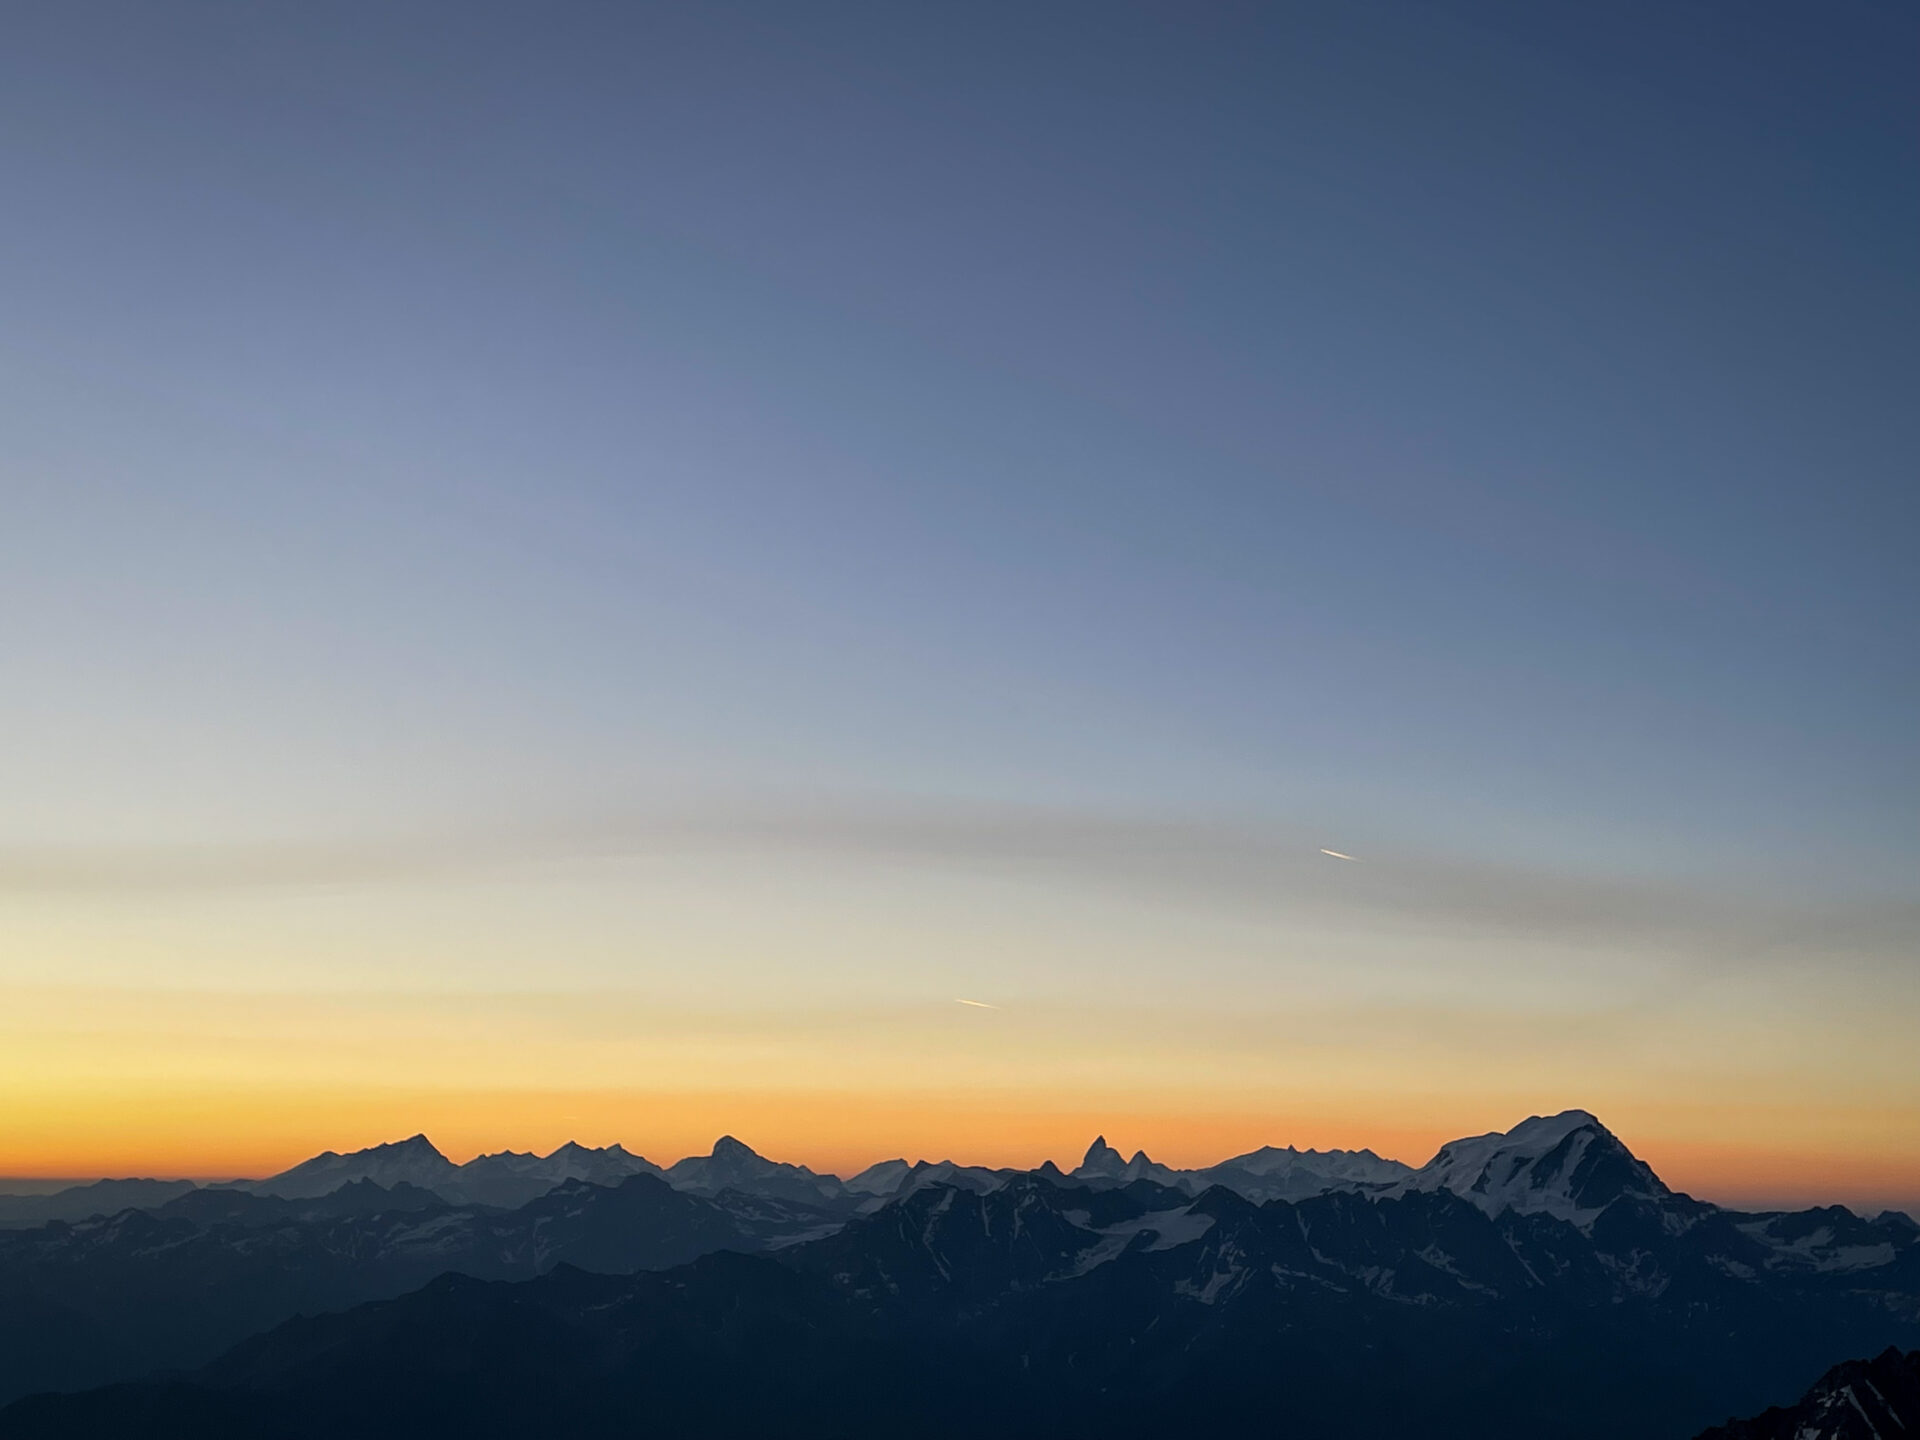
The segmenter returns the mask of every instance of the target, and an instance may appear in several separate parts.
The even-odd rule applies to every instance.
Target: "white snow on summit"
[[[1657,1200],[1671,1194],[1658,1178],[1588,1111],[1570,1110],[1556,1115],[1531,1117],[1509,1131],[1453,1140],[1419,1170],[1366,1149],[1321,1151],[1267,1146],[1202,1169],[1174,1170],[1137,1150],[1129,1159],[1098,1136],[1070,1174],[1048,1163],[1032,1173],[1059,1183],[1111,1187],[1146,1181],[1194,1198],[1217,1184],[1255,1203],[1298,1201],[1338,1190],[1382,1197],[1447,1190],[1495,1216],[1507,1211],[1554,1216],[1585,1227],[1607,1206],[1621,1199]],[[883,1160],[847,1180],[765,1158],[732,1137],[721,1137],[710,1155],[683,1158],[665,1171],[616,1144],[596,1150],[570,1142],[546,1156],[506,1151],[454,1166],[421,1134],[406,1140],[343,1155],[328,1151],[267,1180],[241,1183],[248,1189],[291,1199],[317,1198],[353,1181],[370,1180],[388,1188],[404,1183],[434,1191],[453,1203],[514,1207],[571,1180],[614,1187],[635,1174],[663,1176],[677,1189],[708,1197],[730,1191],[764,1200],[866,1214],[929,1186],[944,1185],[979,1194],[996,1190],[1021,1171],[927,1161]],[[1803,1237],[1798,1234],[1767,1238],[1786,1262],[1830,1264],[1869,1263],[1879,1237]]]
[[[1411,1166],[1375,1155],[1371,1150],[1325,1152],[1268,1146],[1203,1169],[1177,1170],[1153,1161],[1141,1150],[1126,1160],[1100,1136],[1096,1138],[1080,1165],[1068,1177],[1075,1181],[1123,1185],[1144,1179],[1195,1196],[1217,1184],[1259,1204],[1273,1199],[1298,1200],[1338,1190],[1379,1191],[1408,1179],[1415,1173]]]
[[[728,1188],[756,1196],[816,1203],[834,1200],[844,1194],[842,1182],[836,1176],[819,1174],[804,1166],[768,1160],[731,1135],[718,1138],[710,1155],[685,1157],[666,1169],[666,1177],[676,1189],[703,1196],[713,1196]]]
[[[1409,1179],[1415,1172],[1404,1163],[1378,1156],[1371,1149],[1318,1151],[1267,1146],[1194,1174],[1203,1178],[1205,1183],[1222,1185],[1259,1204],[1271,1199],[1298,1200],[1337,1190],[1377,1191]]]
[[[315,1199],[351,1182],[368,1180],[390,1189],[401,1182],[433,1191],[452,1203],[515,1207],[567,1181],[577,1179],[612,1187],[634,1173],[662,1174],[659,1168],[617,1144],[596,1150],[569,1141],[546,1156],[508,1151],[483,1155],[456,1167],[422,1134],[343,1155],[327,1151],[266,1180],[245,1183],[243,1188],[288,1199]]]
[[[865,1196],[857,1207],[857,1213],[869,1214],[892,1202],[934,1185],[947,1185],[977,1193],[989,1193],[1006,1183],[1006,1175],[984,1167],[960,1165],[950,1160],[935,1162],[919,1161],[909,1165],[902,1159],[870,1167],[846,1182],[847,1191]]]
[[[663,1175],[660,1167],[617,1144],[595,1149],[570,1141],[543,1157],[532,1153],[507,1151],[479,1156],[461,1166],[453,1180],[436,1188],[455,1201],[513,1208],[574,1179],[612,1188],[634,1174]]]
[[[1665,1185],[1589,1112],[1571,1109],[1553,1116],[1533,1116],[1510,1130],[1449,1142],[1400,1188],[1405,1191],[1451,1191],[1495,1217],[1509,1209],[1522,1214],[1544,1214],[1586,1226],[1609,1204],[1623,1197],[1654,1199],[1670,1194]]]
[[[389,1189],[401,1183],[437,1190],[453,1179],[458,1169],[421,1134],[402,1141],[384,1144],[343,1155],[329,1150],[265,1180],[244,1183],[240,1188],[288,1199],[312,1199],[322,1197],[347,1184],[367,1179]]]

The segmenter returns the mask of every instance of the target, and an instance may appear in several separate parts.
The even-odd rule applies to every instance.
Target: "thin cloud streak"
[[[1669,943],[1730,965],[1776,958],[1850,957],[1889,966],[1903,964],[1920,936],[1920,901],[1893,897],[1848,901],[1782,892],[1778,885],[1719,890],[1656,878],[1574,873],[1408,852],[1375,855],[1371,864],[1321,846],[1283,825],[1087,810],[859,801],[746,803],[736,798],[463,827],[461,831],[352,841],[119,848],[16,847],[0,851],[0,897],[235,891],[439,882],[569,862],[719,858],[879,860],[1034,884],[1064,884],[1115,891],[1132,903],[1142,901],[1355,919],[1377,924],[1488,930],[1545,939],[1622,944]],[[1323,855],[1352,862],[1336,870],[1318,863]]]

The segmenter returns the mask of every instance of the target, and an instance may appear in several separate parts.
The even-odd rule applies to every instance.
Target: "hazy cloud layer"
[[[0,851],[0,895],[93,894],[439,882],[529,866],[595,860],[693,858],[775,861],[809,858],[947,869],[1029,882],[1115,889],[1135,900],[1370,918],[1378,923],[1486,929],[1577,943],[1672,943],[1730,960],[1784,956],[1910,959],[1920,945],[1920,903],[1898,897],[1844,901],[1759,887],[1716,889],[1654,878],[1604,876],[1462,860],[1414,851],[1369,853],[1361,865],[1330,856],[1320,836],[1275,825],[1101,812],[931,804],[817,803],[755,806],[732,800],[376,838],[141,848],[16,848]]]

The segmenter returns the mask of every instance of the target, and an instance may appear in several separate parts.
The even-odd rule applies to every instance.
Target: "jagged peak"
[[[1104,1134],[1096,1137],[1085,1153],[1082,1163],[1083,1168],[1091,1165],[1110,1156],[1117,1161],[1121,1159],[1119,1152],[1106,1143]]]
[[[445,1157],[422,1132],[401,1140],[383,1142],[346,1153],[326,1150],[302,1163],[309,1166],[321,1161],[351,1159],[362,1157],[398,1157],[417,1156],[421,1158],[431,1157],[445,1161]]]

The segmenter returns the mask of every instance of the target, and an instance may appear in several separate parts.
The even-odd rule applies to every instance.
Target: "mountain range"
[[[390,1188],[362,1177],[321,1196],[298,1199],[226,1188],[196,1189],[155,1208],[0,1233],[0,1400],[41,1388],[94,1384],[159,1369],[198,1365],[256,1331],[288,1319],[403,1293],[449,1270],[490,1279],[532,1278],[564,1263],[609,1273],[669,1267],[721,1249],[753,1252],[834,1229],[838,1221],[822,1209],[731,1192],[707,1199],[676,1191],[657,1175],[632,1174],[609,1187],[571,1178],[516,1209],[450,1204],[434,1192],[397,1178]]]
[[[238,1183],[231,1188],[293,1200],[322,1196],[348,1182],[367,1181],[388,1187],[403,1183],[433,1192],[451,1204],[474,1204],[509,1208],[521,1205],[571,1180],[611,1186],[636,1173],[663,1177],[661,1168],[617,1145],[592,1149],[570,1141],[546,1156],[510,1151],[481,1155],[461,1166],[449,1161],[422,1133],[407,1139],[343,1155],[328,1151],[265,1180]]]
[[[0,1234],[0,1397],[171,1373],[73,1395],[39,1394],[0,1411],[0,1437],[127,1432],[221,1436],[415,1435],[423,1425],[477,1435],[572,1435],[600,1427],[836,1434],[887,1424],[929,1434],[1165,1435],[1204,1427],[1324,1436],[1690,1436],[1722,1418],[1788,1402],[1839,1358],[1920,1343],[1920,1228],[1902,1214],[1732,1212],[1674,1192],[1591,1114],[1573,1111],[1449,1144],[1419,1170],[1363,1152],[1258,1151],[1201,1171],[1175,1171],[1096,1141],[1072,1173],[888,1161],[845,1181],[762,1158],[735,1140],[661,1171],[634,1156],[573,1148],[557,1166],[642,1166],[612,1182],[574,1176],[516,1208],[449,1198],[490,1175],[540,1176],[541,1156],[486,1168],[454,1166],[422,1139],[314,1161],[244,1189],[206,1187],[145,1210]]]
[[[405,1184],[432,1192],[450,1204],[513,1208],[571,1179],[610,1186],[633,1174],[653,1175],[688,1193],[711,1196],[727,1190],[855,1213],[930,1184],[955,1184],[974,1189],[991,1189],[1023,1171],[900,1159],[881,1162],[848,1179],[768,1159],[729,1135],[716,1140],[710,1155],[686,1157],[664,1168],[615,1144],[596,1149],[569,1142],[546,1156],[512,1151],[484,1154],[458,1166],[421,1135],[345,1154],[327,1151],[266,1179],[229,1182],[207,1187],[296,1200],[318,1198],[350,1182],[368,1181],[383,1187]],[[1196,1196],[1215,1183],[1253,1199],[1299,1198],[1340,1188],[1385,1190],[1420,1173],[1401,1162],[1383,1159],[1369,1150],[1320,1152],[1266,1147],[1206,1169],[1178,1170],[1154,1163],[1142,1151],[1126,1162],[1099,1137],[1073,1172],[1043,1169],[1090,1181],[1148,1179]],[[152,1207],[197,1187],[191,1181],[109,1180],[39,1195],[0,1195],[0,1228],[79,1220],[132,1207]]]

